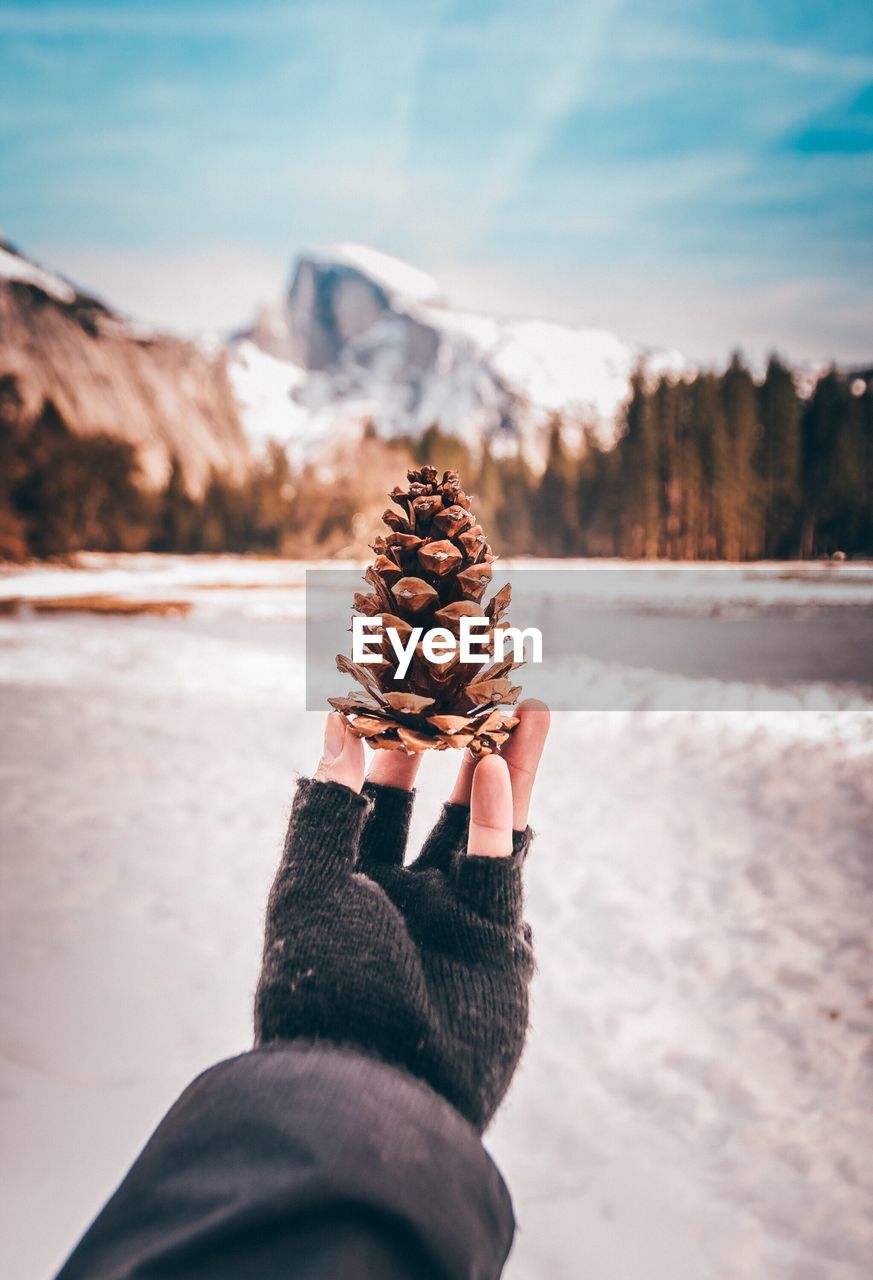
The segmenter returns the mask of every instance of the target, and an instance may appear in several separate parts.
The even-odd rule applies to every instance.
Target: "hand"
[[[363,746],[337,714],[328,718],[324,755],[315,776],[298,784],[282,861],[268,904],[264,957],[255,1006],[256,1044],[302,1038],[343,1044],[410,1071],[444,1095],[478,1128],[485,1128],[505,1094],[522,1052],[528,1021],[527,989],[533,970],[530,930],[522,923],[521,867],[532,837],[526,818],[536,770],[548,728],[548,711],[541,703],[527,702],[518,709],[521,721],[500,756],[464,760],[451,798],[415,861],[403,866],[415,777],[422,758],[378,750],[365,783]]]

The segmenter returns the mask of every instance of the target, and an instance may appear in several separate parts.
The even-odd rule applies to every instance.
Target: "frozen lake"
[[[523,1066],[487,1141],[512,1190],[520,1225],[509,1280],[725,1280],[867,1280],[873,1248],[873,707],[865,691],[857,638],[873,592],[844,576],[744,588],[746,608],[764,607],[774,590],[819,611],[837,652],[829,679],[797,679],[780,689],[736,673],[730,712],[619,711],[557,714],[531,819],[540,835],[528,866],[529,913],[538,947],[532,1031]],[[102,592],[194,601],[188,617],[41,615],[24,608],[0,620],[0,835],[2,842],[0,1084],[4,1253],[17,1280],[38,1280],[60,1262],[178,1091],[204,1066],[247,1047],[264,901],[276,862],[295,773],[310,771],[318,755],[323,716],[303,710],[302,566],[257,561],[94,558],[88,573],[43,572],[0,579],[0,597]],[[620,686],[632,707],[670,706],[670,682],[697,675],[601,667],[594,654],[592,676]],[[426,760],[412,841],[420,840],[448,790],[454,760]],[[713,576],[710,592],[736,599],[737,579]]]

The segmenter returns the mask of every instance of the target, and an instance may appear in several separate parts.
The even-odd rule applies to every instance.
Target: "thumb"
[[[344,785],[356,792],[360,791],[364,778],[364,751],[361,739],[351,732],[344,718],[336,711],[327,716],[322,755],[314,776],[316,780],[324,782],[331,781]]]

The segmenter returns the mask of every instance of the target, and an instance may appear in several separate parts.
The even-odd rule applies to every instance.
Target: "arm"
[[[207,1071],[187,1089],[162,1122],[122,1184],[63,1268],[59,1280],[147,1277],[217,1278],[434,1280],[499,1276],[515,1230],[508,1192],[478,1138],[509,1084],[526,1034],[530,947],[521,925],[520,867],[528,844],[525,809],[547,721],[538,710],[519,725],[506,764],[464,765],[451,801],[415,863],[402,865],[416,768],[402,753],[377,753],[366,784],[360,740],[337,730],[314,780],[300,783],[267,915],[264,961],[256,1001],[256,1049]]]
[[[136,1276],[233,1280],[323,1279],[423,1280],[469,1275],[498,1276],[512,1239],[513,1221],[508,1192],[474,1132],[448,1103],[407,1076],[360,1055],[328,1047],[289,1044],[254,1051],[215,1066],[189,1086],[159,1126],[123,1182],[62,1270],[60,1280],[89,1280]]]

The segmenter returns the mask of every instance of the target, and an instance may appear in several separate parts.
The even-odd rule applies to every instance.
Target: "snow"
[[[823,686],[816,711],[788,691],[783,712],[755,711],[759,689],[739,685],[733,713],[614,712],[556,714],[531,813],[538,836],[526,870],[528,909],[538,954],[529,1045],[510,1095],[486,1141],[510,1184],[520,1228],[506,1280],[637,1280],[866,1280],[873,1243],[873,1139],[869,920],[873,896],[869,836],[873,791],[873,706],[846,703],[840,688]],[[0,844],[4,850],[0,966],[5,976],[0,1055],[6,1240],[18,1280],[48,1275],[116,1183],[176,1093],[205,1065],[247,1047],[263,910],[296,773],[310,771],[318,754],[323,716],[303,711],[302,564],[221,557],[94,557],[80,571],[47,567],[2,577],[3,596],[116,591],[192,598],[195,610],[183,619],[16,616],[0,620]],[[865,582],[811,567],[808,583],[769,567],[769,580],[734,567],[706,578],[708,597],[762,604],[775,589],[845,609],[841,583],[870,597]],[[457,762],[431,755],[418,790],[411,844],[416,847],[435,815]],[[600,674],[663,706],[663,676],[614,669]],[[687,577],[653,576],[653,604],[689,601]]]
[[[34,286],[65,304],[73,304],[77,296],[74,288],[59,276],[41,268],[27,259],[0,245],[0,278],[29,284]]]
[[[79,558],[79,568],[40,564],[24,571],[0,574],[0,601],[16,599],[26,603],[47,599],[65,599],[71,601],[84,596],[101,595],[141,601],[184,600],[195,602],[198,610],[242,613],[249,617],[303,618],[305,609],[305,563],[230,556],[202,556],[84,553]],[[33,658],[39,664],[38,653]]]
[[[615,417],[627,395],[631,375],[639,365],[650,376],[679,376],[690,369],[687,360],[677,351],[652,351],[628,344],[606,329],[576,328],[540,320],[501,320],[490,316],[444,308],[427,310],[427,321],[446,335],[466,337],[472,345],[475,359],[484,364],[540,413],[562,412],[579,416],[600,429],[604,444],[612,443]]]
[[[322,255],[317,255],[322,261],[339,263],[354,267],[389,292],[419,303],[433,302],[440,297],[440,288],[437,282],[427,273],[393,256],[364,245],[352,243],[339,243],[327,247]]]
[[[248,437],[256,452],[262,452],[269,441],[274,440],[286,447],[293,461],[299,462],[311,415],[294,400],[293,393],[306,381],[307,373],[295,364],[267,354],[250,341],[243,341],[233,348],[228,366],[231,383]]]
[[[676,352],[646,353],[627,344],[608,331],[596,329],[572,329],[561,325],[539,321],[513,322],[504,326],[494,358],[494,366],[507,380],[522,388],[530,401],[547,410],[579,414],[602,427],[603,444],[613,443],[612,427],[617,414],[628,393],[630,378],[637,364],[643,364],[650,375],[670,374],[677,375],[687,370],[687,362]]]
[[[545,570],[561,572],[561,591],[590,602],[647,605],[666,611],[753,609],[768,606],[873,605],[873,562],[799,562],[763,561],[752,564],[590,559],[500,558],[498,571],[511,577],[535,571],[540,581]],[[311,562],[228,555],[182,555],[85,552],[78,555],[75,565],[40,563],[21,568],[0,564],[0,600],[115,594],[128,598],[157,599],[203,590],[289,590],[302,588]],[[365,568],[366,563],[333,559],[317,567],[328,569]]]
[[[496,368],[506,377],[524,385],[531,399],[553,411],[565,407],[590,407],[605,419],[614,413],[626,394],[631,368],[632,352],[611,333],[599,330],[577,331],[555,324],[532,321],[506,326],[495,359]]]
[[[795,606],[829,604],[873,604],[873,561],[844,562],[832,561],[803,562],[761,561],[750,563],[564,558],[500,558],[499,572],[536,570],[539,577],[545,569],[561,572],[561,591],[594,602],[649,604],[663,610],[711,610],[714,606],[721,613],[763,606]]]

